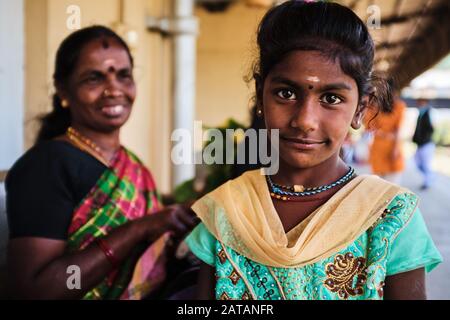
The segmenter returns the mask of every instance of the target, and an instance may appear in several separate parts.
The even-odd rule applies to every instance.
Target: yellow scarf
[[[356,177],[336,193],[323,205],[316,210],[306,219],[286,234],[280,219],[272,203],[265,177],[261,175],[260,170],[254,170],[246,173],[234,180],[229,181],[196,202],[192,208],[212,234],[220,241],[240,254],[252,260],[267,266],[288,268],[299,267],[317,262],[334,254],[343,249],[353,242],[376,222],[392,199],[397,195],[409,191],[372,175],[365,175]]]

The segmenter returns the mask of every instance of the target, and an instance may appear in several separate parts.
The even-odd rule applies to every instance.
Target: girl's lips
[[[125,106],[123,105],[114,105],[110,106],[104,106],[101,110],[104,115],[110,117],[118,117],[122,115],[125,111]]]
[[[309,139],[301,139],[293,138],[281,137],[282,141],[283,140],[291,146],[296,149],[303,150],[313,150],[325,143],[324,141]]]

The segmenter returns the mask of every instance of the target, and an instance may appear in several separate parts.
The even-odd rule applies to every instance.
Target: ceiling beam
[[[421,38],[423,41],[416,41],[412,42],[405,47],[402,54],[395,59],[395,64],[390,71],[390,75],[396,75],[397,80],[401,86],[405,86],[416,77],[431,67],[447,55],[450,51],[450,21],[448,17],[450,16],[450,7],[449,5],[441,15],[437,15],[430,25],[423,30],[417,38]]]
[[[377,44],[376,49],[377,50],[389,49],[393,49],[413,44],[417,44],[423,41],[425,37],[421,36],[417,36],[409,40],[406,39],[395,42],[384,42]]]
[[[395,24],[405,23],[410,21],[412,19],[419,17],[433,17],[437,15],[439,15],[448,8],[448,4],[444,4],[433,8],[432,8],[424,12],[423,11],[422,9],[416,11],[411,13],[400,16],[394,14],[394,15],[384,18],[382,18],[381,23],[382,26],[389,26]]]

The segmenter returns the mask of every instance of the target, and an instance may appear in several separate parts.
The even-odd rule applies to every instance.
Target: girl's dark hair
[[[374,55],[374,43],[365,24],[352,10],[336,3],[324,2],[288,1],[278,6],[274,7],[266,13],[259,26],[257,38],[257,42],[259,49],[259,58],[253,69],[253,77],[262,84],[273,67],[277,64],[290,52],[294,50],[310,50],[319,51],[330,59],[339,61],[342,71],[353,78],[357,84],[360,100],[365,94],[370,97],[370,105],[378,107],[379,110],[388,112],[392,107],[392,92],[388,83],[382,78],[372,74]]]
[[[71,34],[63,40],[56,54],[55,69],[53,77],[54,85],[56,89],[64,88],[68,89],[68,81],[79,61],[80,54],[85,45],[94,40],[103,39],[112,39],[122,46],[127,52],[129,56],[132,67],[133,65],[133,58],[129,48],[125,41],[112,30],[103,26],[93,26],[81,29]],[[52,99],[53,110],[49,113],[40,118],[41,126],[37,136],[36,143],[54,138],[65,133],[71,122],[70,109],[62,107],[60,98],[56,92]],[[108,43],[105,41],[104,46],[108,48]]]

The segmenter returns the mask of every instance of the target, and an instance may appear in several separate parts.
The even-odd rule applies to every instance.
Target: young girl
[[[334,3],[318,2],[287,1],[269,11],[262,20],[258,33],[259,59],[255,74],[258,115],[263,117],[268,130],[279,129],[279,172],[272,176],[263,176],[259,170],[247,172],[237,179],[228,182],[195,203],[193,208],[202,221],[186,240],[189,247],[204,263],[200,273],[199,298],[239,299],[425,299],[425,274],[443,260],[435,247],[417,207],[418,199],[412,192],[373,176],[359,176],[339,158],[339,152],[350,126],[356,129],[360,127],[366,106],[377,104],[381,110],[388,110],[391,103],[391,96],[383,82],[371,78],[374,54],[374,44],[364,23],[349,9]]]

